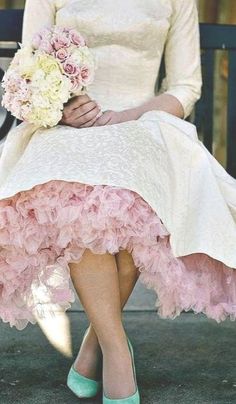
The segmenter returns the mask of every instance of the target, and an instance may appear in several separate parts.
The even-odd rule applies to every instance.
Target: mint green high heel
[[[133,371],[136,388],[136,390],[134,394],[128,397],[123,398],[119,399],[111,399],[105,396],[104,390],[103,393],[103,404],[140,404],[140,397],[138,388],[137,384],[136,373],[135,367],[134,358],[133,348],[131,343],[128,337],[127,336],[127,340],[129,348],[131,354]]]
[[[96,396],[102,385],[102,381],[99,380],[97,381],[84,376],[77,371],[74,367],[74,363],[73,363],[68,374],[67,379],[67,385],[72,392],[79,398],[90,398]]]

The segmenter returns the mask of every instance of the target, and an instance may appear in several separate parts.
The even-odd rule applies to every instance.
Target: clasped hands
[[[58,124],[66,125],[78,128],[82,128],[94,126],[98,126],[109,125],[123,122],[135,119],[137,119],[137,113],[135,109],[126,110],[120,111],[107,110],[102,113],[101,108],[96,101],[92,99],[86,94],[71,98],[64,107],[63,111],[63,115],[61,120]]]

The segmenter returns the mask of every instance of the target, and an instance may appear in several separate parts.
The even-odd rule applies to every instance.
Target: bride
[[[56,127],[38,129],[25,122],[10,131],[4,144],[0,162],[0,318],[21,330],[29,323],[36,324],[35,314],[43,316],[58,309],[68,310],[74,300],[71,281],[90,321],[77,356],[69,371],[67,381],[68,387],[79,397],[93,397],[103,385],[103,403],[139,403],[140,399],[135,370],[133,348],[122,323],[122,310],[131,293],[138,278],[149,288],[153,288],[157,294],[156,306],[160,317],[173,319],[183,311],[192,310],[218,322],[228,319],[236,320],[236,182],[207,150],[199,139],[194,125],[186,121],[201,93],[202,80],[201,75],[198,16],[195,0],[121,0],[114,2],[107,0],[26,0],[23,29],[23,44],[30,43],[33,35],[43,27],[55,24],[77,29],[84,36],[97,62],[96,76],[86,95],[76,97],[64,106],[63,117]],[[165,57],[166,74],[159,93],[154,92],[163,53]]]

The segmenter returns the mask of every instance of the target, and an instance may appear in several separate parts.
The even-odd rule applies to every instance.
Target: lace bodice
[[[100,103],[103,109],[113,109],[117,110],[137,106],[149,99],[155,94],[155,85],[158,75],[162,56],[165,48],[166,76],[159,91],[168,93],[176,97],[182,103],[186,118],[190,113],[194,104],[200,95],[201,85],[201,75],[199,41],[198,16],[195,0],[119,0],[115,2],[108,0],[26,0],[23,29],[23,43],[30,42],[32,35],[44,26],[55,24],[76,28],[87,38],[88,44],[95,57],[97,65],[95,80],[88,89],[89,95]]]

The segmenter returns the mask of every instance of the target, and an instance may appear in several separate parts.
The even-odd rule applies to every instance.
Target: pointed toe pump
[[[140,397],[138,388],[137,383],[135,366],[134,359],[133,348],[131,343],[128,337],[127,336],[127,340],[130,352],[131,353],[132,365],[136,389],[135,393],[130,396],[124,398],[118,399],[111,399],[105,396],[104,390],[103,393],[103,404],[140,404]]]
[[[96,396],[97,394],[101,388],[102,384],[102,380],[98,380],[98,381],[91,379],[79,373],[75,368],[73,363],[69,371],[67,378],[67,385],[72,392],[79,398],[90,398]]]
[[[90,398],[96,396],[101,387],[102,383],[101,381],[97,381],[86,377],[82,375],[74,369],[74,363],[71,367],[67,377],[67,385],[69,388],[77,397],[82,398]]]

